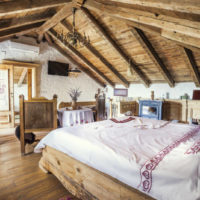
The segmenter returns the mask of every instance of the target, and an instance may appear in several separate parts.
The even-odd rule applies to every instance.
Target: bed
[[[44,171],[53,173],[63,184],[70,192],[81,199],[125,200],[144,200],[142,199],[176,200],[189,199],[194,200],[200,199],[200,126],[172,123],[167,121],[148,119],[136,117],[122,117],[104,121],[53,130],[44,138],[38,144],[35,149],[36,153],[43,152],[39,165]]]

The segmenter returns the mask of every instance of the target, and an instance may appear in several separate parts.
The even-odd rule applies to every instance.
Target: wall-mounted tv
[[[48,61],[48,74],[51,75],[67,76],[68,76],[69,66],[70,65],[66,63],[62,63],[53,61]]]

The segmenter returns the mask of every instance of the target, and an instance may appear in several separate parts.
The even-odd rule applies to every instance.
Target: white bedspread
[[[75,126],[76,127],[67,127],[55,130],[51,132],[39,142],[35,149],[36,153],[41,152],[45,145],[50,146],[71,156],[81,161],[86,164],[114,177],[119,180],[135,188],[140,190],[157,199],[162,200],[200,200],[200,126],[187,125],[181,124],[175,124],[164,121],[153,120],[135,117],[134,120],[124,123],[116,123],[110,120]],[[124,117],[117,120],[123,120],[129,117]]]

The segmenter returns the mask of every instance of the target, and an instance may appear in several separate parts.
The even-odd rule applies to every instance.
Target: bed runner
[[[198,154],[196,153],[200,152],[200,139],[195,142],[194,143],[185,153],[186,154]]]
[[[185,142],[196,134],[200,131],[200,126],[198,126],[198,127],[192,130],[179,139],[178,139],[170,145],[166,147],[162,150],[156,155],[151,159],[145,162],[145,164],[141,167],[140,172],[141,181],[138,187],[138,188],[143,190],[145,192],[150,192],[152,185],[152,175],[153,169],[154,171],[156,167],[163,159],[163,158],[182,142]],[[198,152],[199,150],[200,152],[200,140],[199,140],[185,153],[189,154],[193,154]]]

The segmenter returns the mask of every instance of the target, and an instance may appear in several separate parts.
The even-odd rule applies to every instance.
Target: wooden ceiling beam
[[[112,74],[113,75],[118,79],[120,83],[124,85],[125,87],[129,87],[129,83],[115,68],[106,58],[102,56],[100,52],[90,44],[89,43],[84,45],[85,47],[86,48],[97,58],[103,63]],[[69,24],[65,22],[67,21],[63,21],[62,23],[61,21],[61,24],[63,27],[69,31],[72,31],[72,26]],[[83,41],[83,37],[81,37],[82,42]]]
[[[62,6],[72,1],[70,0],[41,0],[43,1],[35,0],[16,0],[18,1],[14,1],[2,2],[0,4],[0,16],[3,16],[13,14],[19,14],[25,12],[34,11],[40,9],[45,9],[53,7]]]
[[[44,23],[42,22],[38,22],[36,23],[27,25],[15,28],[7,29],[9,30],[0,31],[0,39],[7,39],[13,36],[19,36],[24,35],[28,33],[33,32],[40,26]]]
[[[24,68],[20,76],[18,83],[18,87],[22,87],[21,86],[26,76],[27,72],[27,68]]]
[[[57,33],[52,29],[51,28],[48,32],[48,33],[52,38],[58,42],[63,43],[63,44],[64,47],[79,59],[85,64],[94,72],[100,76],[104,81],[113,87],[116,85],[108,78],[97,68],[89,61],[79,52],[73,47],[68,43],[65,40],[65,45],[62,41],[62,39],[57,36]]]
[[[141,29],[141,30],[158,36],[162,37],[161,32],[163,31],[159,28],[157,28],[149,25],[145,25],[138,23],[128,20],[120,18],[116,17],[118,18],[114,17],[117,19],[127,24],[131,28],[136,28]],[[184,44],[178,41],[173,40],[169,38],[165,38],[163,37],[164,39],[174,43],[178,45],[179,46],[184,47],[191,50],[195,52],[200,52],[200,48],[195,47],[187,44]]]
[[[72,58],[66,50],[65,46],[64,48],[64,50],[62,46],[64,45],[62,43],[61,46],[60,45],[60,41],[59,44],[56,42],[55,43],[51,45],[54,48],[58,51],[64,56],[73,64],[79,69],[85,73],[98,84],[102,87],[106,87],[106,85],[101,81],[94,76],[93,75],[91,72],[92,71],[90,71],[84,67]]]
[[[144,49],[145,50],[146,50],[148,54],[156,65],[166,81],[167,81],[170,87],[174,87],[175,82],[172,77],[170,73],[165,65],[154,48],[151,43],[146,36],[143,31],[137,28],[133,28],[135,29],[131,29],[131,31],[133,34],[137,39],[141,45]]]
[[[199,14],[200,12],[200,2],[195,0],[175,0],[171,1],[167,0],[133,0],[126,0],[125,2],[128,4],[132,5],[136,5],[144,7],[155,8],[164,9],[164,10],[181,12],[182,13],[188,13]],[[114,2],[123,3],[124,3],[124,0],[114,0]],[[99,0],[97,1],[101,1],[105,2],[105,0]]]
[[[40,43],[43,37],[43,34],[50,29],[59,23],[59,22],[68,17],[72,14],[72,3],[69,3],[62,8],[50,19],[43,24],[37,31],[37,32],[39,36],[38,35],[38,40]]]
[[[49,45],[52,46],[53,44],[53,42],[50,36],[46,33],[44,33],[44,36]]]
[[[200,13],[196,14],[190,13],[182,13],[178,12],[175,10],[173,11],[163,10],[159,8],[154,8],[150,7],[140,6],[132,4],[125,3],[121,3],[114,1],[94,0],[91,4],[90,0],[86,0],[90,2],[86,2],[84,6],[88,6],[86,5],[89,4],[93,6],[93,8],[98,5],[99,6],[106,11],[110,11],[113,7],[117,11],[114,11],[110,14],[116,14],[117,13],[121,15],[121,17],[125,18],[132,17],[134,22],[135,15],[136,16],[141,16],[137,19],[145,22],[145,20],[151,23],[157,23],[157,26],[162,26],[161,23],[162,23],[164,27],[165,24],[169,26],[168,28],[172,28],[173,24],[175,24],[181,28],[181,26],[180,25],[192,28],[199,28],[199,21]],[[148,18],[150,19],[145,19]]]
[[[39,22],[43,22],[51,18],[54,13],[56,12],[53,10],[51,10],[47,13],[42,15],[40,14],[33,14],[22,17],[13,18],[5,19],[1,19],[0,22],[0,31],[6,30],[12,28],[16,28],[18,27],[27,25]]]
[[[86,8],[82,7],[81,9],[83,12],[92,23],[94,27],[98,34],[99,34],[105,39],[109,42],[109,43],[123,59],[127,64],[131,66],[134,71],[139,77],[143,83],[146,87],[149,87],[150,81],[145,75],[133,61],[118,45],[109,35],[96,19],[93,16]]]
[[[200,76],[197,64],[196,64],[192,51],[186,48],[182,48],[181,51],[183,52],[184,58],[192,74],[194,82],[195,82],[196,87],[200,87]]]
[[[102,12],[110,16],[129,20],[138,23],[145,25],[149,25],[161,29],[161,36],[184,44],[193,46],[199,48],[200,48],[200,22],[195,22],[188,20],[184,20],[173,18],[163,20],[162,17],[155,17],[158,16],[153,13],[148,13],[141,11],[137,11],[133,9],[129,8],[125,8],[116,6],[113,2],[110,4],[106,2],[103,3],[99,1],[91,0],[87,0],[84,4],[83,6],[89,9]],[[181,23],[178,22],[180,21]]]

